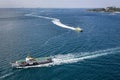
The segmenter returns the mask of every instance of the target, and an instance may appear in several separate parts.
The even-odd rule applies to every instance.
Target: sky
[[[95,8],[104,7],[113,6],[120,7],[120,0],[0,0],[0,8]]]

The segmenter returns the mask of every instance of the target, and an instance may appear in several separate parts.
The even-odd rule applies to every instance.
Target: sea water
[[[120,80],[120,24],[120,14],[111,15],[111,13],[92,12],[88,12],[87,9],[41,9],[37,8],[32,9],[22,8],[7,9],[1,8],[0,11],[0,80]],[[53,59],[53,63],[48,64],[29,67],[27,67],[20,69],[13,69],[11,66],[10,62],[12,62],[20,59],[24,59],[27,55],[28,54],[29,54],[33,57],[37,58],[38,57],[42,57],[51,56]],[[78,27],[84,30],[82,31],[84,32],[76,32],[74,29]]]

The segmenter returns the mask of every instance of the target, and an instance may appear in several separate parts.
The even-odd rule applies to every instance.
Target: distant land
[[[114,7],[108,7],[104,8],[101,8],[89,9],[86,11],[95,12],[120,12],[120,8]]]

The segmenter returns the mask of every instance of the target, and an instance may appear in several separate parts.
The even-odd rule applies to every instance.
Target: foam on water
[[[88,52],[78,53],[74,53],[64,54],[66,55],[61,54],[53,56],[52,55],[53,62],[51,63],[41,65],[33,66],[29,66],[25,67],[24,68],[37,67],[48,67],[58,65],[66,64],[73,63],[81,61],[88,59],[91,59],[96,58],[102,56],[104,56],[110,54],[114,54],[118,52],[120,52],[120,48],[113,48],[109,49],[103,50],[92,52]],[[22,68],[24,67],[18,67],[18,68]]]
[[[39,16],[31,14],[25,14],[25,16],[31,16],[41,18],[47,19],[51,20],[52,23],[60,27],[69,29],[74,30],[75,30],[77,29],[71,26],[66,25],[62,23],[61,23],[60,19],[54,18],[43,16]]]
[[[9,76],[13,74],[11,71],[10,73],[8,73],[2,76],[0,76],[0,79],[2,79]]]
[[[53,19],[52,21],[55,25],[65,28],[73,30],[75,30],[75,28],[70,26],[64,25],[66,24],[61,23],[59,19]]]

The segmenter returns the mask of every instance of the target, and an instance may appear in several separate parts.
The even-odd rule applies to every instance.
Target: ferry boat
[[[11,63],[12,67],[15,68],[21,68],[33,66],[45,64],[50,63],[54,62],[53,61],[51,57],[47,57],[37,58],[33,58],[29,56],[27,56],[26,59],[21,60],[17,60],[17,61]]]

